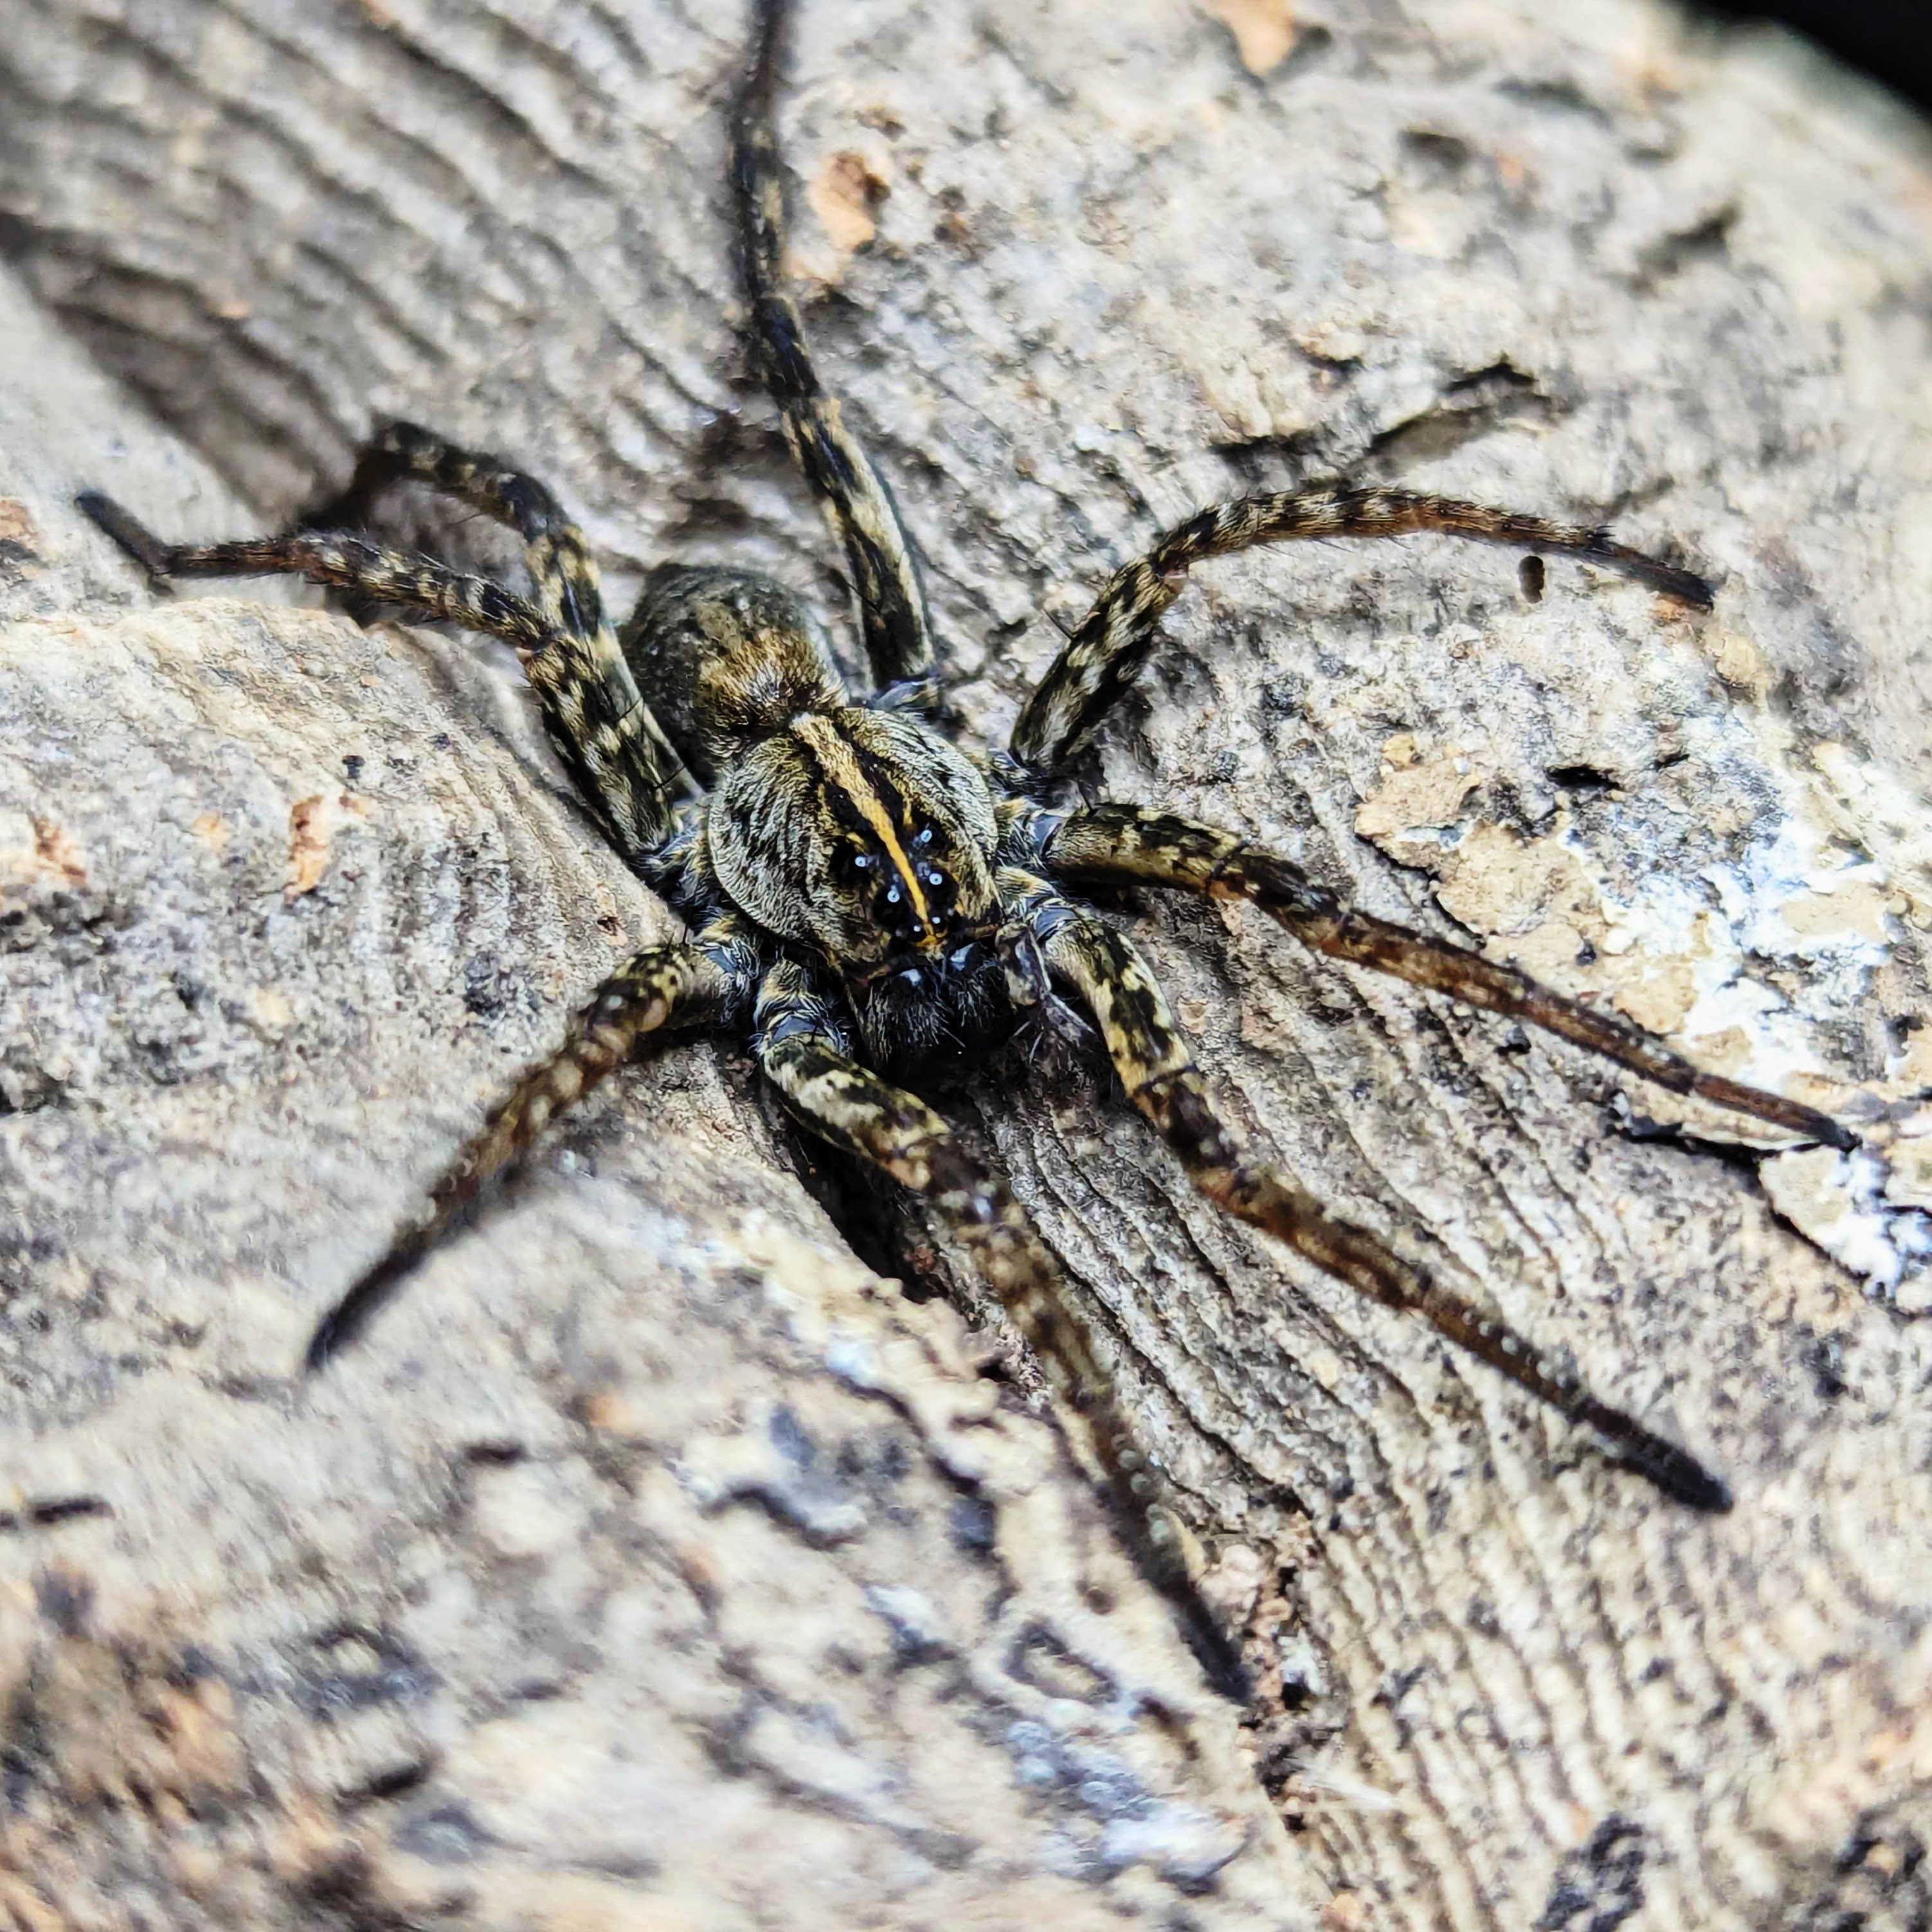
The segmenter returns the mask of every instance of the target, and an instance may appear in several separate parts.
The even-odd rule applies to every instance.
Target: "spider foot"
[[[124,553],[145,570],[158,588],[166,589],[172,574],[173,548],[164,543],[122,505],[102,493],[87,490],[76,494],[74,505]]]
[[[1666,1494],[1690,1506],[1715,1514],[1728,1513],[1733,1507],[1734,1498],[1728,1481],[1685,1449],[1623,1413],[1585,1396],[1573,1412],[1574,1420],[1598,1435],[1613,1457],[1639,1472]]]
[[[1606,532],[1598,532],[1592,542],[1580,548],[1577,554],[1584,561],[1596,563],[1627,576],[1695,610],[1709,612],[1714,606],[1715,588],[1703,577],[1611,539]]]

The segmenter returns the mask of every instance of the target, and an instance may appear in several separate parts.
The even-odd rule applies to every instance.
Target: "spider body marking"
[[[714,1032],[749,1038],[760,1069],[800,1124],[926,1198],[980,1269],[1048,1373],[1081,1460],[1101,1480],[1143,1568],[1168,1594],[1203,1664],[1232,1687],[1239,1670],[1192,1586],[1155,1474],[1134,1443],[1090,1327],[1066,1295],[1058,1265],[1000,1176],[978,1165],[905,1079],[940,1049],[992,1040],[1028,1012],[1071,1013],[1096,1031],[1129,1097],[1209,1198],[1376,1300],[1407,1309],[1594,1434],[1674,1497],[1706,1509],[1730,1507],[1723,1479],[1639,1420],[1610,1406],[1459,1288],[1323,1207],[1228,1126],[1147,961],[1076,889],[1137,884],[1250,901],[1308,947],[1531,1023],[1656,1082],[1839,1148],[1852,1137],[1815,1109],[1702,1071],[1651,1036],[1556,994],[1510,966],[1353,910],[1289,859],[1227,831],[1132,804],[1064,802],[1067,763],[1136,678],[1193,566],[1260,544],[1312,537],[1390,538],[1430,531],[1576,557],[1701,608],[1712,600],[1702,579],[1587,528],[1454,500],[1342,486],[1245,497],[1202,510],[1112,575],[1027,702],[1004,752],[969,757],[926,718],[935,660],[917,557],[888,490],[811,364],[802,319],[781,275],[784,194],[772,112],[785,0],[755,0],[754,47],[734,118],[731,172],[752,338],[788,444],[844,550],[874,688],[851,692],[821,627],[788,589],[752,572],[668,565],[654,572],[621,634],[605,619],[595,561],[550,491],[499,460],[392,423],[365,449],[347,490],[305,526],[280,536],[194,548],[167,545],[110,499],[89,494],[82,508],[155,578],[288,572],[502,638],[518,650],[553,742],[604,836],[686,919],[688,938],[642,952],[596,992],[554,1054],[526,1073],[432,1187],[428,1209],[350,1288],[316,1328],[308,1359],[317,1368],[352,1339],[434,1245],[472,1219],[490,1187],[564,1109],[644,1047]],[[357,535],[376,492],[400,477],[424,482],[509,526],[523,541],[528,596]]]

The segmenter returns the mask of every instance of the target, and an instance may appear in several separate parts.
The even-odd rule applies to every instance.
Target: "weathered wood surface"
[[[314,1314],[383,1238],[506,1075],[664,914],[601,851],[553,782],[500,670],[464,641],[225,600],[153,604],[65,506],[86,482],[184,533],[271,523],[338,480],[373,416],[401,412],[514,454],[578,506],[619,585],[667,555],[768,567],[837,606],[830,548],[787,464],[734,336],[720,109],[741,29],[734,15],[640,1],[28,0],[0,39],[0,1901],[20,1924],[1790,1926],[1919,1924],[1932,1835],[1932,1346],[1927,1300],[1931,155],[1923,134],[1778,44],[1619,1],[1586,9],[807,0],[783,112],[826,374],[851,399],[925,548],[966,736],[995,739],[1057,634],[1132,544],[1202,496],[1342,470],[1618,525],[1721,580],[1708,618],[1553,565],[1539,603],[1501,554],[1418,543],[1256,557],[1207,572],[1100,765],[1111,790],[1214,816],[1300,850],[1373,908],[1510,952],[1684,1042],[1870,1124],[1852,1167],[1720,1151],[1721,1123],[1687,1146],[1628,1132],[1625,1082],[1543,1041],[1295,953],[1246,914],[1148,901],[1127,909],[1250,1128],[1328,1198],[1486,1283],[1616,1399],[1672,1414],[1738,1495],[1715,1522],[1664,1502],[1415,1328],[1216,1220],[1094,1081],[1078,1074],[948,1097],[1017,1180],[1114,1340],[1261,1676],[1260,1714],[1238,1733],[1120,1566],[1051,1436],[941,1305],[908,1304],[851,1259],[789,1166],[742,1055],[705,1048],[645,1067],[559,1138],[499,1216],[429,1270],[368,1348],[313,1388],[290,1373]]]

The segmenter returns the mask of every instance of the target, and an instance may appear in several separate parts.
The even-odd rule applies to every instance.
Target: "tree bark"
[[[742,32],[728,16],[640,0],[31,0],[0,46],[0,1645],[10,1726],[0,1904],[32,1928],[144,1923],[1478,1928],[1923,1924],[1932,1841],[1932,1114],[1922,935],[1931,919],[1932,154],[1924,130],[1790,43],[1717,33],[1648,0],[1531,10],[1499,0],[1040,8],[1022,0],[803,0],[781,117],[820,371],[849,406],[922,545],[964,742],[994,745],[1106,572],[1200,500],[1338,473],[1612,523],[1633,543],[1674,550],[1720,584],[1701,616],[1553,560],[1539,597],[1502,552],[1418,541],[1305,547],[1216,566],[1178,606],[1091,775],[1111,795],[1157,802],[1263,836],[1386,915],[1512,958],[1669,1036],[1702,1062],[1834,1108],[1868,1147],[1852,1159],[1747,1145],[1737,1124],[1502,1023],[1300,952],[1246,908],[1132,900],[1124,908],[1244,1129],[1348,1216],[1475,1280],[1609,1396],[1666,1418],[1728,1472],[1737,1507],[1694,1517],[1609,1464],[1486,1371],[1219,1216],[1090,1070],[1043,1068],[944,1097],[998,1150],[1112,1347],[1117,1370],[1256,1670],[1244,1721],[1197,1682],[946,1257],[911,1236],[914,1278],[958,1287],[992,1343],[853,1258],[730,1045],[640,1066],[586,1108],[478,1232],[454,1243],[369,1340],[317,1382],[293,1372],[319,1310],[383,1243],[506,1078],[616,960],[671,929],[561,790],[512,675],[473,642],[233,596],[156,601],[72,511],[72,493],[102,488],[172,536],[240,534],[339,485],[372,421],[400,414],[494,448],[550,482],[581,515],[620,604],[650,564],[670,556],[769,568],[843,614],[835,553],[794,478],[737,335],[722,158]]]

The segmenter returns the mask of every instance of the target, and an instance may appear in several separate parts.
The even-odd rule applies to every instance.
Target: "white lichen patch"
[[[1761,1165],[1760,1176],[1774,1208],[1836,1259],[1878,1288],[1898,1294],[1910,1264],[1932,1254],[1932,1218],[1918,1210],[1898,1211],[1888,1199],[1886,1163],[1863,1148],[1848,1156],[1827,1148],[1811,1148],[1778,1155]]]
[[[1538,836],[1460,812],[1481,781],[1467,757],[1419,755],[1404,739],[1356,815],[1356,830],[1400,862],[1431,872],[1442,909],[1483,940],[1490,957],[1510,961],[1574,998],[1605,1006],[1678,1046],[1703,1066],[1865,1124],[1874,1144],[1850,1157],[1822,1149],[1790,1150],[1789,1137],[1713,1106],[1633,1082],[1628,1096],[1633,1114],[1773,1154],[1761,1171],[1773,1204],[1798,1230],[1877,1290],[1911,1306],[1932,1244],[1932,1111],[1897,1119],[1904,1103],[1932,1090],[1932,1041],[1900,1052],[1882,1082],[1858,1088],[1834,1071],[1820,1029],[1858,1008],[1910,912],[1932,900],[1894,879],[1892,859],[1911,838],[1912,814],[1874,790],[1880,779],[1834,746],[1817,754],[1822,784],[1805,784],[1784,814],[1768,820],[1737,862],[1712,866],[1695,878],[1653,874],[1623,899],[1612,895],[1566,809]],[[1865,832],[1869,814],[1889,804],[1892,850]],[[1932,839],[1906,862],[1932,884]],[[1774,983],[1764,968],[1786,962],[1797,970]]]
[[[1784,820],[1773,836],[1754,844],[1741,867],[1714,867],[1706,875],[1718,893],[1725,914],[1745,950],[1769,957],[1834,961],[1849,966],[1875,966],[1886,957],[1893,935],[1886,904],[1892,895],[1886,869],[1874,860],[1861,860],[1838,845],[1814,824],[1793,817]]]

